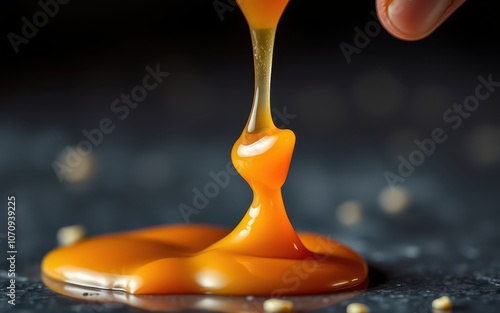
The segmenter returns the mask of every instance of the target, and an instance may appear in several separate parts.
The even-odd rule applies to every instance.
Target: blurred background
[[[45,252],[57,245],[56,236],[59,227],[82,224],[90,235],[175,223],[207,223],[233,227],[244,214],[252,199],[250,188],[239,176],[230,176],[230,180],[200,211],[186,219],[178,208],[182,204],[193,206],[194,189],[202,190],[214,180],[209,173],[225,171],[231,148],[246,123],[253,95],[253,63],[249,30],[241,12],[228,1],[87,1],[58,4],[58,12],[44,20],[41,5],[34,1],[9,1],[1,4],[0,79],[0,183],[2,209],[7,205],[6,195],[14,194],[17,199],[18,246],[20,262],[37,266]],[[322,232],[349,244],[373,262],[418,258],[435,252],[445,259],[465,261],[486,258],[486,265],[499,259],[487,257],[499,239],[500,109],[500,88],[484,101],[456,129],[442,115],[475,93],[479,75],[500,82],[500,54],[498,12],[487,1],[469,1],[428,38],[417,42],[403,42],[387,34],[373,17],[374,1],[343,1],[327,6],[319,2],[291,0],[282,18],[276,38],[273,69],[272,104],[277,125],[293,129],[297,136],[296,151],[283,193],[290,219],[297,229]],[[399,164],[418,148],[414,141],[429,139],[435,128],[441,128],[448,138],[390,190],[386,173],[398,174]],[[109,119],[113,130],[102,135],[90,154],[57,174],[53,166],[66,165],[68,151],[78,151],[78,145],[87,139],[82,132],[97,129],[103,119]],[[152,90],[140,93],[147,67],[170,73]],[[133,108],[112,102],[134,91],[137,98]],[[357,48],[347,59],[340,46]],[[36,17],[37,31],[22,25]],[[0,233],[5,234],[6,222],[0,223]]]

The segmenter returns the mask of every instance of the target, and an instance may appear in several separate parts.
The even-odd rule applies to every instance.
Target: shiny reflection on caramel
[[[97,310],[99,306],[111,303],[123,304],[146,310],[154,311],[175,312],[189,310],[201,310],[232,313],[237,312],[248,313],[263,312],[263,302],[269,298],[265,297],[241,296],[199,295],[137,295],[121,292],[98,289],[88,288],[56,281],[46,277],[42,277],[44,284],[53,290],[66,296],[86,301],[89,307],[96,306]],[[306,296],[293,296],[283,298],[293,302],[295,311],[316,310],[336,304],[351,298],[360,292],[345,290],[341,292],[330,294],[322,294]]]
[[[42,262],[42,271],[45,276],[60,281],[83,286],[125,291],[135,294],[211,294],[279,296],[322,293],[360,286],[366,280],[367,268],[361,257],[346,247],[323,236],[307,233],[295,233],[284,215],[281,222],[275,223],[276,227],[269,230],[266,219],[270,218],[265,213],[254,218],[251,207],[245,218],[232,232],[223,229],[207,226],[165,226],[125,233],[100,236],[87,239],[72,245],[58,248],[50,252]],[[285,208],[277,207],[270,208],[271,202],[260,204],[264,211],[279,211]],[[253,217],[256,221],[247,229]],[[247,232],[247,237],[239,235]]]

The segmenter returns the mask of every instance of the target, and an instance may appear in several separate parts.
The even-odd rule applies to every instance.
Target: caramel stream
[[[273,45],[277,24],[288,0],[241,0],[237,1],[249,24],[253,43],[255,70],[255,95],[249,119],[240,137],[233,146],[231,157],[236,169],[252,188],[254,196],[249,209],[239,224],[231,231],[216,227],[200,225],[163,226],[141,230],[90,238],[69,246],[57,248],[46,255],[42,264],[42,273],[49,278],[77,285],[124,291],[135,294],[216,294],[239,295],[297,295],[329,292],[363,286],[367,278],[367,265],[359,255],[343,245],[324,236],[308,233],[296,233],[287,216],[281,194],[281,188],[286,179],[295,143],[295,136],[292,131],[279,129],[273,124],[270,112],[270,92]]]

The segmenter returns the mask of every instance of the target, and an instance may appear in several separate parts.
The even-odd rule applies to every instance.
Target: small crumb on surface
[[[270,313],[272,313],[293,312],[293,302],[288,300],[276,299],[269,299],[265,301],[264,300],[263,307],[265,312]]]
[[[408,208],[410,201],[410,196],[408,192],[405,188],[401,187],[394,187],[390,188],[388,187],[383,189],[380,193],[379,198],[379,204],[383,211],[390,214],[396,214],[400,213],[404,211]]]
[[[60,228],[57,234],[57,238],[59,245],[69,245],[77,242],[84,238],[86,234],[86,231],[84,227],[80,225],[71,225],[73,226],[68,226]]]
[[[348,313],[369,313],[370,311],[369,307],[367,305],[360,303],[352,303],[347,306],[346,311]]]
[[[349,201],[345,201],[340,204],[337,209],[337,218],[342,224],[347,225],[352,225],[356,224],[361,220],[363,207],[361,203],[357,201],[351,200]]]
[[[438,310],[447,311],[451,311],[452,307],[452,303],[449,297],[448,296],[444,296],[433,300],[432,304],[432,308]]]
[[[81,156],[77,151],[81,149],[79,145],[78,147],[68,147],[63,151],[61,153],[58,158],[58,163],[62,163],[57,168],[56,173],[61,182],[70,183],[83,183],[91,179],[95,171],[95,161],[93,155]],[[74,157],[76,160],[71,162],[75,162],[73,166],[68,170],[64,169],[63,165],[67,167],[69,160],[73,159]]]

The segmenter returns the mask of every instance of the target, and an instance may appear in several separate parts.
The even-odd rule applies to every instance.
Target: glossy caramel
[[[365,287],[367,277],[367,265],[359,255],[341,244],[324,236],[308,233],[296,233],[287,216],[281,194],[281,188],[286,179],[295,143],[294,132],[276,128],[272,122],[269,97],[272,50],[277,23],[287,3],[285,0],[239,0],[239,4],[249,23],[254,46],[255,75],[256,81],[255,96],[251,114],[243,132],[233,147],[231,155],[234,166],[251,187],[254,194],[253,202],[240,223],[231,231],[213,226],[195,225],[164,226],[130,232],[106,235],[87,239],[72,245],[58,248],[48,253],[42,263],[42,273],[50,279],[85,286],[124,291],[135,294],[212,294],[276,296],[320,293]]]

